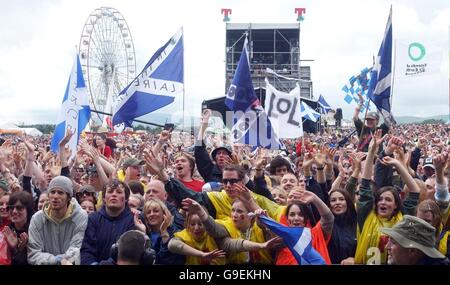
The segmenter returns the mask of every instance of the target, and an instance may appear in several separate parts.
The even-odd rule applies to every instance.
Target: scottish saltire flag
[[[176,97],[183,95],[184,85],[184,72],[183,55],[184,51],[183,40],[183,31],[181,28],[170,40],[155,53],[146,65],[141,73],[118,95],[118,101],[113,113],[113,125],[117,125],[125,122],[128,126],[136,118],[152,112],[172,103]]]
[[[311,230],[306,227],[287,227],[274,221],[274,220],[268,217],[264,216],[259,216],[260,221],[264,223],[273,233],[277,235],[283,239],[283,241],[290,250],[300,265],[326,265],[325,261],[322,257],[312,246],[312,239]]]
[[[327,103],[322,95],[321,94],[318,100],[318,103],[320,107],[321,113],[323,114],[327,114],[331,109],[330,105]]]
[[[74,134],[68,144],[69,147],[72,151],[72,157],[76,155],[77,152],[76,147],[78,143],[80,133],[84,130],[89,121],[91,112],[90,110],[88,93],[83,76],[80,62],[78,54],[76,54],[74,63],[71,72],[64,96],[62,102],[62,106],[58,118],[51,144],[51,151],[58,152],[60,142],[64,137],[68,129]]]
[[[227,118],[227,124],[232,124],[232,134],[234,143],[241,143],[251,145],[255,147],[259,146],[271,149],[281,149],[283,146],[272,128],[271,123],[267,115],[256,96],[252,83],[248,53],[248,40],[246,36],[243,48],[236,71],[225,100],[225,104],[230,111],[233,111],[232,122],[228,122],[229,115]]]
[[[381,45],[373,68],[371,72],[371,78],[368,92],[368,96],[370,99],[381,113],[388,124],[396,123],[391,113],[391,106],[390,102],[391,96],[392,61],[392,7],[391,7],[389,16],[385,31],[384,37]]]
[[[306,119],[316,122],[319,117],[321,116],[320,113],[319,113],[315,111],[304,102],[302,100],[301,105],[301,116]]]

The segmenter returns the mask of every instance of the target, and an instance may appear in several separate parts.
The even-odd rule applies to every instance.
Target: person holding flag
[[[353,116],[353,120],[356,130],[358,134],[359,138],[358,150],[360,151],[367,152],[369,147],[370,142],[374,134],[377,129],[381,129],[383,135],[387,134],[390,128],[384,123],[378,126],[379,120],[379,116],[377,112],[372,112],[366,113],[364,123],[363,123],[359,117],[360,111],[364,104],[364,100],[361,94],[358,92],[358,96],[360,101],[356,108]]]
[[[296,188],[289,193],[290,198],[285,214],[282,218],[280,224],[275,223],[275,221],[268,222],[267,219],[262,219],[263,223],[276,234],[282,237],[287,246],[279,251],[276,258],[276,265],[301,265],[305,264],[320,265],[331,264],[327,246],[333,230],[334,216],[326,204],[316,195],[312,192]],[[298,235],[297,229],[291,231],[287,230],[281,231],[280,228],[284,225],[297,228],[301,226],[301,234],[295,240],[294,244],[289,240]],[[319,221],[313,227],[314,217],[309,204],[313,204],[318,210],[321,217]]]
[[[78,143],[81,132],[83,131],[90,119],[90,109],[87,88],[83,76],[79,57],[76,53],[75,60],[63,99],[61,109],[55,129],[51,144],[51,150],[54,152],[59,152],[59,145],[65,136],[68,130],[75,135],[70,138],[68,144],[72,157],[76,156],[77,151],[76,147]]]

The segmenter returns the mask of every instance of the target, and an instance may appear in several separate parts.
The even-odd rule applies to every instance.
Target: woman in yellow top
[[[256,224],[255,217],[249,217],[249,211],[241,200],[235,199],[232,203],[231,217],[227,217],[220,220],[215,220],[201,207],[199,203],[191,199],[187,198],[182,201],[183,208],[193,214],[198,214],[205,227],[208,234],[215,238],[219,247],[228,253],[227,260],[227,264],[273,264],[273,258],[268,250],[278,246],[281,242],[280,237],[269,239],[266,232]]]
[[[225,265],[225,252],[219,249],[215,241],[211,236],[207,234],[204,226],[198,214],[192,214],[188,212],[185,222],[185,229],[175,233],[173,238],[169,242],[168,247],[170,252],[178,254],[186,255],[186,260],[185,265]]]
[[[393,226],[403,218],[402,212],[406,214],[414,215],[418,200],[420,189],[402,162],[391,157],[395,150],[403,145],[403,141],[399,138],[393,137],[389,140],[387,147],[378,156],[383,158],[377,166],[377,170],[375,174],[375,178],[382,178],[376,175],[385,175],[384,171],[390,171],[389,167],[394,166],[404,182],[411,191],[403,203],[400,198],[399,193],[393,186],[385,186],[373,191],[371,185],[374,158],[380,144],[383,140],[381,130],[377,130],[370,143],[365,165],[363,171],[361,184],[359,190],[360,194],[357,205],[357,220],[358,224],[357,239],[357,245],[355,259],[355,264],[386,264],[387,258],[385,247],[388,241],[388,236],[382,234],[379,230],[382,227],[389,228]]]

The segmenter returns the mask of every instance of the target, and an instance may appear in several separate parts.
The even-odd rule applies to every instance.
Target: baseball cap
[[[425,159],[423,163],[423,167],[425,168],[426,167],[432,167],[430,168],[435,169],[435,166],[433,165],[433,161],[432,157],[429,157],[425,158]]]
[[[134,158],[128,158],[124,160],[123,164],[123,168],[128,168],[130,166],[137,166],[144,165],[145,163],[145,161]]]
[[[370,112],[366,115],[366,119],[370,119],[379,120],[379,115],[375,112]]]

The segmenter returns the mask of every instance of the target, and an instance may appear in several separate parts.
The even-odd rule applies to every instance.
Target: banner
[[[443,58],[443,49],[429,41],[415,38],[417,39],[403,40],[396,40],[396,77],[402,78],[408,78],[435,74],[440,72],[440,69]]]
[[[269,118],[274,131],[278,136],[278,138],[297,138],[303,136],[303,132],[300,108],[300,88],[298,84],[293,90],[288,93],[283,92],[278,90],[268,82],[267,77],[265,80],[266,86],[265,109]]]

